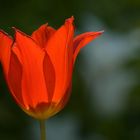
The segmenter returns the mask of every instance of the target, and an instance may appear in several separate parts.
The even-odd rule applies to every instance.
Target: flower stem
[[[40,140],[46,140],[46,133],[45,120],[41,120],[39,121],[40,125]]]

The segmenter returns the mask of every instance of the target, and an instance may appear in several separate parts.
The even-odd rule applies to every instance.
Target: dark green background
[[[58,0],[0,0],[0,28],[4,29],[7,33],[14,34],[10,27],[14,26],[29,34],[30,34],[42,24],[49,22],[49,24],[56,28],[63,24],[64,20],[74,14],[77,33],[88,31],[104,29],[105,33],[81,52],[76,63],[73,78],[73,89],[71,98],[65,109],[51,119],[46,123],[48,140],[140,140],[140,1],[138,0]],[[0,140],[39,140],[39,127],[37,121],[31,118],[21,111],[19,107],[15,103],[11,97],[7,89],[2,72],[2,67],[0,70]],[[116,110],[112,103],[117,101],[120,106],[118,110]],[[103,106],[106,105],[106,100],[109,105],[110,110]],[[121,96],[118,100],[117,95]],[[104,100],[104,96],[108,99]],[[107,94],[109,90],[110,95]],[[98,51],[98,45],[100,49]],[[93,54],[91,48],[93,48]]]

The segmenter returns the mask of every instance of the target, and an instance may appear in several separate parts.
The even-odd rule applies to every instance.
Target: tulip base
[[[40,140],[46,140],[46,133],[45,120],[39,120],[40,126]]]

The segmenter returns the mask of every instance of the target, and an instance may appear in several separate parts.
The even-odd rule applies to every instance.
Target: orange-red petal
[[[73,53],[72,42],[74,31],[73,22],[74,18],[72,17],[68,19],[67,19],[64,25],[59,28],[54,34],[48,42],[46,48],[46,50],[49,56],[51,61],[54,66],[55,72],[55,85],[54,94],[52,100],[54,102],[59,102],[63,96],[68,86],[72,71],[72,61]]]
[[[6,32],[0,31],[0,58],[4,71],[6,80],[12,95],[18,104],[22,107],[23,107],[22,97],[20,95],[22,94],[18,91],[20,91],[20,81],[22,80],[18,80],[21,78],[21,71],[20,66],[22,66],[18,64],[18,60],[16,59],[16,55],[11,51],[12,49],[13,42],[12,38],[5,33]],[[11,82],[12,80],[12,84]]]
[[[26,106],[34,108],[39,104],[42,102],[47,102],[48,100],[47,92],[45,82],[43,70],[43,63],[45,52],[30,38],[18,30],[16,30],[16,39],[15,37],[16,46],[19,49],[20,55],[22,62],[22,95],[24,103]]]
[[[98,31],[100,32],[89,32],[81,34],[76,37],[75,38],[73,44],[74,42],[73,47],[73,57],[74,61],[75,61],[78,54],[81,48],[82,48],[90,42],[99,36],[104,32],[102,31]]]
[[[33,32],[31,36],[33,39],[33,41],[34,39],[36,43],[37,41],[37,44],[41,47],[45,47],[46,44],[50,37],[55,33],[55,29],[51,27],[46,24],[43,25],[37,29],[37,30]]]
[[[47,90],[48,96],[48,102],[51,102],[53,96],[55,84],[55,75],[56,77],[54,67],[47,53],[48,52],[46,52],[43,63],[43,69],[45,80]]]
[[[7,78],[9,67],[10,59],[11,51],[11,47],[13,42],[12,38],[8,36],[5,32],[1,30],[0,33],[0,60],[3,66],[4,71],[6,78]]]
[[[11,52],[10,62],[8,74],[8,79],[7,77],[9,87],[12,95],[15,98],[16,102],[21,106],[19,107],[25,108],[24,103],[22,97],[21,80],[22,82],[22,66],[13,50]]]

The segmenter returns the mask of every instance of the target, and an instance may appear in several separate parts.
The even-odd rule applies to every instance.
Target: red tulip
[[[91,41],[103,33],[101,32],[90,32],[84,33],[74,38],[74,29],[73,22],[74,18],[72,17],[65,21],[65,24],[61,26],[58,30],[56,30],[46,24],[41,26],[40,28],[33,32],[32,36],[29,36],[15,28],[15,38],[13,39],[3,31],[0,31],[0,59],[4,72],[7,83],[12,95],[17,103],[26,113],[35,118],[40,119],[46,119],[60,111],[65,105],[70,95],[71,88],[72,82],[72,75],[74,63],[77,56],[81,48]]]

